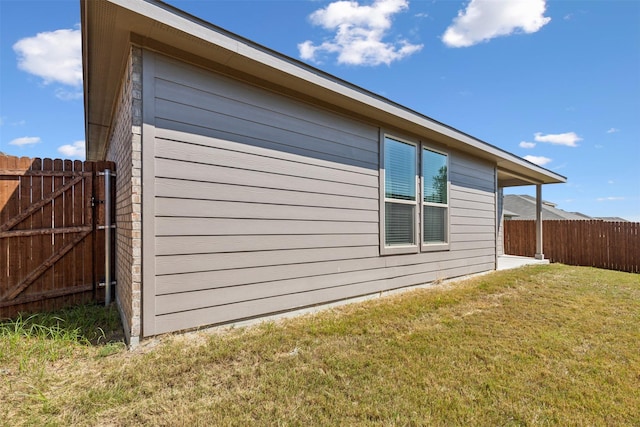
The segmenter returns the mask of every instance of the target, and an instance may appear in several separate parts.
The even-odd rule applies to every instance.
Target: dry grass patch
[[[204,425],[380,425],[640,425],[640,276],[595,269],[555,265],[531,267],[486,275],[444,288],[427,289],[344,307],[310,316],[216,334],[198,333],[197,338],[165,337],[155,348],[142,352],[119,351],[100,358],[101,347],[78,343],[51,359],[39,359],[40,369],[33,373],[18,366],[30,357],[27,348],[33,338],[25,338],[19,354],[7,354],[7,338],[0,340],[0,357],[9,370],[0,383],[0,417],[7,424],[93,425],[97,424]]]

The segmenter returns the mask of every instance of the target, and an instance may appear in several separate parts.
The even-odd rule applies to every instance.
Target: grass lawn
[[[505,271],[292,319],[219,333],[198,332],[180,336],[168,336],[131,352],[107,339],[117,323],[117,313],[98,307],[86,307],[57,314],[4,323],[0,328],[0,424],[17,425],[355,425],[640,425],[640,275],[588,268],[548,265]]]

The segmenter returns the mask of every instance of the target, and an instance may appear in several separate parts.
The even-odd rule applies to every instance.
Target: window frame
[[[450,200],[451,196],[450,167],[450,153],[435,147],[430,143],[401,136],[395,132],[380,131],[379,171],[379,239],[380,255],[416,254],[423,252],[430,252],[450,250]],[[404,201],[400,199],[391,199],[386,197],[385,178],[385,142],[387,138],[398,142],[407,144],[415,147],[415,166],[416,194],[415,201]],[[445,156],[447,169],[447,204],[442,204],[424,201],[424,178],[422,172],[423,150],[428,150]],[[386,202],[414,205],[414,244],[410,245],[386,246]],[[445,208],[445,236],[446,242],[424,243],[423,217],[425,206],[433,206]]]
[[[420,237],[421,251],[425,252],[450,250],[450,191],[450,155],[442,150],[433,148],[433,146],[421,141],[420,164],[420,170],[421,210],[420,214],[421,224]],[[446,203],[444,204],[424,201],[424,177],[422,173],[423,157],[423,150],[427,150],[437,154],[445,156],[446,160],[447,175],[446,186]],[[444,242],[437,242],[429,243],[425,242],[424,223],[424,214],[425,206],[432,206],[446,209],[444,219],[445,223]]]
[[[380,155],[379,171],[380,179],[380,219],[379,224],[380,246],[381,255],[390,255],[399,254],[418,253],[420,248],[420,224],[418,220],[421,209],[419,205],[421,194],[420,187],[421,183],[419,179],[419,155],[420,143],[406,138],[400,137],[395,134],[381,132]],[[386,196],[385,180],[386,182],[385,159],[385,142],[387,138],[395,141],[413,146],[415,149],[415,201],[404,201],[400,199],[388,199]],[[414,205],[414,219],[413,223],[414,231],[414,244],[408,245],[402,245],[386,246],[386,208],[385,204],[389,202],[410,205]]]

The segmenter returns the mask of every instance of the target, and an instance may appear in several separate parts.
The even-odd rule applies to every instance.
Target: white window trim
[[[421,209],[419,204],[421,192],[419,188],[420,184],[418,170],[419,172],[420,143],[406,138],[400,137],[395,134],[384,132],[380,132],[379,177],[380,187],[379,198],[380,198],[379,219],[380,251],[381,255],[410,254],[414,254],[419,252],[420,244],[420,224],[418,220]],[[415,167],[416,173],[414,177],[416,192],[414,201],[405,201],[398,199],[387,199],[385,192],[385,170],[384,166],[385,162],[384,154],[385,150],[384,144],[386,138],[391,139],[414,146],[416,151],[415,160]],[[386,246],[386,240],[385,215],[386,211],[385,204],[388,201],[395,203],[413,205],[415,209],[414,218],[414,244],[410,245]]]
[[[380,255],[416,254],[422,252],[430,252],[450,250],[450,200],[451,196],[450,171],[450,153],[440,150],[425,142],[399,136],[395,133],[380,131],[379,171],[379,217]],[[415,202],[396,199],[387,199],[385,192],[385,171],[384,166],[385,162],[384,155],[385,149],[384,145],[387,138],[412,145],[416,148],[416,176],[416,198]],[[447,204],[424,202],[423,190],[422,161],[422,152],[423,148],[446,156],[447,162]],[[415,205],[414,222],[414,241],[417,243],[412,245],[392,246],[386,246],[385,213],[385,205],[387,201],[395,203]],[[422,227],[424,206],[434,206],[446,208],[446,229],[445,233],[446,243],[425,243]]]
[[[445,242],[425,243],[424,240],[424,230],[421,228],[420,233],[421,251],[424,252],[441,251],[450,250],[450,165],[450,157],[449,153],[435,148],[425,142],[421,142],[421,150],[426,150],[424,149],[446,156],[447,180],[447,203],[443,204],[430,202],[425,202],[423,193],[424,187],[424,177],[422,174],[422,167],[420,170],[420,178],[421,204],[420,218],[423,219],[423,214],[424,206],[430,206],[446,208],[445,223]],[[422,151],[420,152],[420,159],[422,162]],[[422,222],[421,227],[423,227]]]

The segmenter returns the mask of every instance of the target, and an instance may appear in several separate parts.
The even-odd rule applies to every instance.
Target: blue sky
[[[378,0],[342,1],[263,1],[169,0],[171,4],[212,23],[351,82],[568,177],[568,184],[544,186],[543,196],[565,210],[578,211],[593,216],[618,216],[640,222],[640,0],[543,1],[484,0],[460,1]],[[0,151],[14,156],[84,158],[84,132],[79,29],[79,2],[75,0],[0,0]],[[534,194],[534,187],[510,189],[509,193]]]

